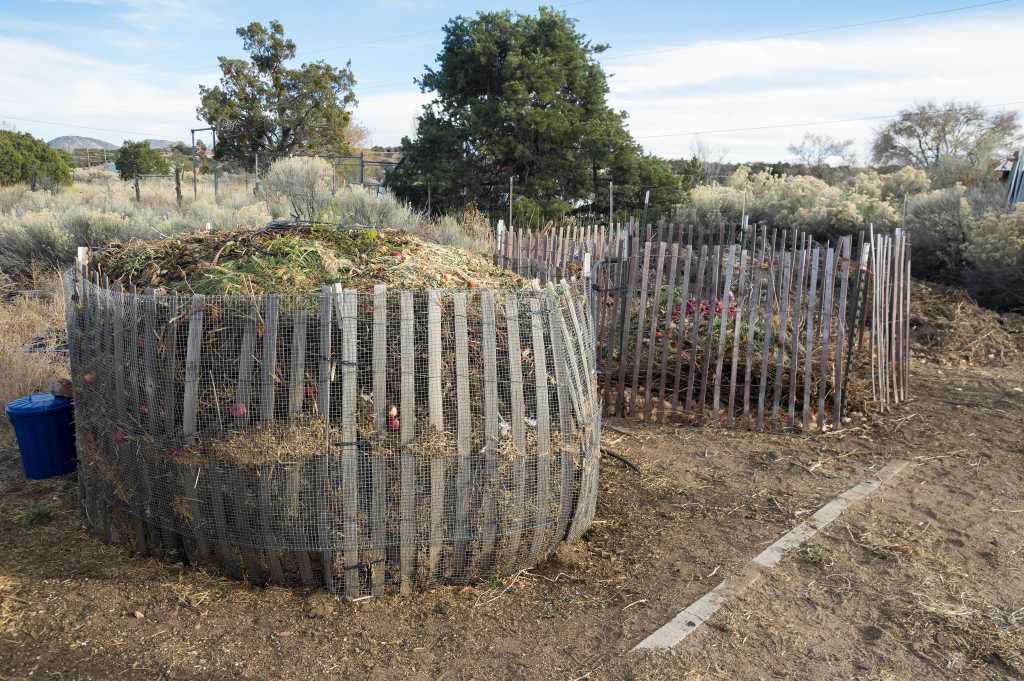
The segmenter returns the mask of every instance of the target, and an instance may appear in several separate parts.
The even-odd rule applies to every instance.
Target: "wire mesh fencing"
[[[772,230],[765,227],[697,229],[676,225],[646,226],[633,224],[613,228],[575,225],[542,232],[508,229],[496,239],[495,262],[523,275],[546,281],[580,272],[587,256],[593,257],[598,378],[604,409],[618,415],[659,422],[714,423],[762,431],[806,431],[840,427],[846,407],[885,409],[909,397],[910,243],[906,232],[841,237],[835,242],[818,243],[798,230]]]
[[[158,290],[123,290],[83,267],[67,274],[69,344],[75,395],[82,507],[89,528],[107,541],[129,545],[140,551],[211,567],[259,583],[319,585],[353,598],[396,590],[406,593],[441,583],[465,582],[529,567],[546,558],[562,540],[578,538],[590,525],[596,500],[600,433],[592,322],[585,278],[522,290],[390,290],[382,286],[367,294],[331,286],[311,295],[183,296]]]

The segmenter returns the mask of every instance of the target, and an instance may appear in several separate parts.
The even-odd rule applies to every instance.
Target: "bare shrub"
[[[446,215],[441,217],[436,223],[433,236],[434,240],[442,244],[455,246],[479,253],[490,253],[493,249],[493,236],[488,218],[484,214],[474,207],[470,206],[457,216]]]
[[[378,194],[362,187],[353,185],[345,188],[330,201],[328,212],[332,220],[336,221],[343,225],[395,229],[423,235],[429,230],[430,220],[424,215],[398,199],[390,192]]]
[[[61,228],[55,216],[42,213],[31,213],[20,217],[16,224],[0,225],[0,238],[5,246],[0,251],[0,271],[23,278],[37,267],[69,262],[74,248],[69,233]]]
[[[348,186],[332,199],[325,214],[344,226],[361,226],[379,229],[396,229],[408,232],[443,245],[449,245],[484,254],[491,253],[493,242],[490,225],[487,217],[474,207],[469,207],[457,215],[447,215],[435,220],[411,207],[390,192],[379,193],[357,186]]]
[[[333,172],[332,166],[323,159],[311,157],[293,157],[276,160],[272,165],[262,181],[261,190],[268,198],[282,198],[290,204],[293,215],[297,220],[314,221],[321,218],[331,199],[331,176]]]

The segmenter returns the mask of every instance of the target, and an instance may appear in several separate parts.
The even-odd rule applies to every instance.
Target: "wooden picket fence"
[[[858,403],[870,403],[882,410],[907,398],[909,387],[910,245],[906,232],[847,236],[821,245],[800,231],[750,227],[704,229],[678,225],[642,226],[635,224],[613,226],[569,226],[546,231],[499,230],[494,256],[495,262],[530,278],[548,281],[582,273],[592,279],[599,386],[606,412],[657,422],[707,422],[762,431],[827,429],[840,427],[853,381]]]
[[[518,290],[407,290],[376,286],[371,294],[331,285],[307,294],[189,295],[113,283],[84,247],[65,283],[81,503],[86,526],[102,540],[157,557],[180,559],[259,584],[321,586],[354,599],[396,590],[404,594],[439,584],[469,582],[528,569],[552,554],[563,540],[575,541],[590,527],[596,506],[600,452],[600,411],[594,373],[593,327],[584,281],[578,279]]]

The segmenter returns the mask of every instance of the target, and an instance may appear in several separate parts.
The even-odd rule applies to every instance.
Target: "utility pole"
[[[202,131],[212,131],[213,151],[214,157],[213,161],[214,175],[214,186],[215,204],[218,199],[218,181],[219,165],[216,156],[217,132],[216,127],[191,128],[193,156],[193,181],[194,199],[197,198],[196,159],[195,133]]]
[[[359,157],[360,161],[360,185],[365,187],[365,154],[362,150]]]
[[[192,179],[193,183],[193,187],[194,201],[197,200],[197,151],[195,137],[195,133],[200,130],[205,130],[209,128],[203,128],[201,129],[191,129],[191,134],[192,152],[191,156],[193,177]]]
[[[432,200],[431,191],[431,187],[429,181],[427,184],[427,215],[429,216],[431,213],[431,198]]]
[[[514,174],[509,179],[509,228],[512,228],[513,224],[513,202],[514,180]]]
[[[216,126],[210,129],[212,130],[213,152],[214,180],[214,192],[215,204],[219,202],[219,163],[216,157],[217,133]]]

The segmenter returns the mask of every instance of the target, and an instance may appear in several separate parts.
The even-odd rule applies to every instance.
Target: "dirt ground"
[[[533,570],[473,587],[446,587],[409,599],[394,597],[351,603],[319,591],[259,589],[187,568],[136,557],[91,538],[79,528],[75,476],[40,483],[23,480],[11,431],[0,431],[0,679],[539,679],[811,679],[1023,678],[1024,668],[1024,363],[1000,357],[984,366],[936,358],[914,362],[913,401],[880,418],[854,420],[840,431],[818,436],[770,435],[620,423],[630,434],[606,430],[605,446],[637,463],[640,475],[613,459],[604,459],[596,523],[582,542]],[[895,457],[912,463],[883,493],[852,509],[671,652],[634,655],[628,649],[832,498],[870,475]]]
[[[1018,367],[1009,372],[974,368],[955,372],[917,369],[916,400],[879,427],[879,447],[912,463],[883,493],[852,509],[730,605],[670,654],[649,654],[617,667],[625,679],[857,679],[887,681],[928,678],[959,679],[1024,679],[1024,372]]]

